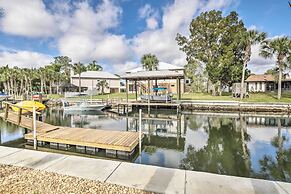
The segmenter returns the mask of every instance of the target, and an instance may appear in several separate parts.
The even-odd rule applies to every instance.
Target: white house
[[[278,84],[274,76],[269,74],[256,74],[258,75],[252,74],[246,80],[248,92],[267,92],[276,91],[278,88]],[[284,77],[282,80],[282,91],[290,91],[291,89],[291,78],[286,76],[284,76]]]
[[[104,87],[104,93],[116,93],[120,92],[120,78],[117,76],[108,72],[102,71],[89,71],[81,73],[80,78],[81,76],[81,86],[82,88],[86,88],[89,90],[98,90],[97,84],[101,81],[104,80],[107,82],[108,86],[109,87]],[[77,86],[79,86],[79,75],[77,74],[71,76],[71,83]]]

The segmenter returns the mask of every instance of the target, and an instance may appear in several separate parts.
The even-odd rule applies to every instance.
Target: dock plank
[[[139,133],[137,132],[120,131],[104,130],[97,129],[79,128],[64,127],[51,125],[37,120],[37,140],[40,141],[52,143],[67,144],[67,145],[84,146],[119,151],[132,152],[139,143]],[[22,114],[20,126],[27,129],[32,130],[32,119]],[[18,125],[18,115],[14,113],[9,112],[7,122],[9,122]],[[27,133],[24,138],[27,140],[33,140],[33,133]],[[4,113],[0,113],[0,117],[4,119]]]
[[[108,149],[122,151],[130,152],[138,145],[139,139],[139,134],[136,132],[114,131],[100,130],[93,129],[74,128],[62,127],[57,130],[37,135],[37,140],[41,141],[65,144],[82,146],[86,146],[104,149]],[[25,139],[29,140],[33,140],[33,135],[34,134],[30,133],[25,135]],[[119,140],[122,139],[122,141]]]

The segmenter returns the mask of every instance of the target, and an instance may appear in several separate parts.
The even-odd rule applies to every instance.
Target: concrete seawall
[[[0,164],[19,166],[51,172],[105,182],[161,193],[189,194],[196,193],[211,194],[215,193],[224,194],[273,194],[286,194],[291,193],[291,183],[264,180],[231,176],[220,175],[208,173],[166,168],[118,161],[71,156],[60,154],[51,153],[0,146]]]
[[[291,104],[287,103],[262,103],[248,102],[226,101],[182,101],[180,102],[182,110],[199,110],[220,111],[231,111],[252,112],[275,112],[290,113],[291,111]]]

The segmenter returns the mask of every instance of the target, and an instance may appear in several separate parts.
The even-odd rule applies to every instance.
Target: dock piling
[[[37,145],[36,132],[36,127],[37,129],[36,123],[37,125],[36,120],[36,109],[34,105],[33,108],[33,131],[34,145],[34,149],[36,150],[37,149]]]
[[[141,145],[142,138],[142,134],[141,132],[142,128],[141,130],[142,120],[142,109],[139,109],[139,153],[141,156],[142,143]]]

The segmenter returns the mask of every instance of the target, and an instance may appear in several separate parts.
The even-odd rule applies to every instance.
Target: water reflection
[[[141,127],[145,136],[143,150],[140,156],[132,160],[132,162],[184,169],[210,172],[214,173],[286,181],[291,182],[291,119],[287,118],[283,118],[253,116],[242,116],[238,114],[228,115],[219,115],[195,113],[179,114],[178,116],[175,111],[163,110],[157,110],[150,114],[143,114]],[[110,113],[92,112],[87,112],[80,114],[64,114],[62,110],[51,110],[47,111],[44,117],[46,122],[57,125],[89,128],[109,130],[138,131],[138,112],[129,113],[128,116],[119,116]],[[23,136],[24,130],[5,123],[1,119],[0,123],[1,133],[1,143],[6,143],[12,140],[20,139]]]

